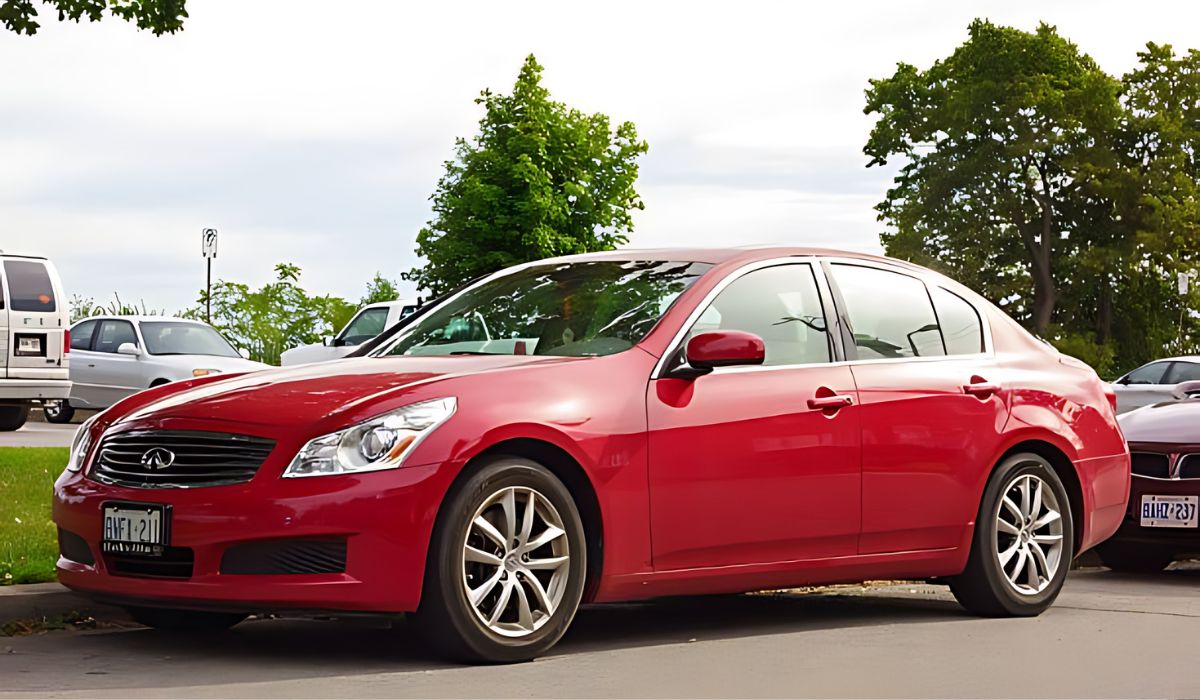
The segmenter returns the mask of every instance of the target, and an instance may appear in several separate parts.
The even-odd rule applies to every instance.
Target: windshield
[[[182,322],[141,322],[141,328],[147,351],[153,355],[205,355],[227,357],[240,357],[231,345],[213,328],[202,324]]]
[[[648,333],[675,299],[712,266],[705,263],[653,261],[600,261],[534,266],[497,278],[470,289],[429,312],[403,330],[378,355],[517,354],[571,356],[595,356],[613,354],[630,348]]]

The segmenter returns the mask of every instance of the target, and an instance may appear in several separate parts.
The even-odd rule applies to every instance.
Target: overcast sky
[[[47,254],[59,265],[67,291],[106,301],[113,293],[173,312],[193,303],[204,281],[199,241],[201,227],[219,227],[222,245],[213,276],[261,285],[279,260],[299,264],[307,289],[357,298],[375,271],[394,277],[415,264],[414,235],[429,217],[429,198],[457,136],[472,136],[482,112],[472,101],[481,89],[510,90],[524,56],[532,52],[545,67],[544,82],[556,100],[634,123],[650,145],[637,184],[647,206],[637,217],[631,246],[730,245],[771,242],[880,251],[873,209],[889,183],[889,172],[867,168],[861,150],[872,121],[861,112],[867,79],[890,74],[899,60],[925,67],[962,42],[975,16],[1028,29],[1049,21],[1114,75],[1129,70],[1146,40],[1200,48],[1200,2],[973,2],[671,3],[659,2],[519,3],[191,0],[184,32],[160,38],[114,19],[92,24],[57,23],[53,10],[42,8],[43,29],[33,38],[0,33],[0,249]]]

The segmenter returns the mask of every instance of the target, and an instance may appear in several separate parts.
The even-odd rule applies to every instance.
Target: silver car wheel
[[[1003,491],[994,516],[996,551],[998,562],[1009,586],[1019,594],[1027,596],[1037,595],[1048,587],[1061,566],[1064,547],[1061,507],[1052,487],[1036,474],[1024,473],[1011,480]]]
[[[475,513],[468,527],[462,551],[463,590],[469,606],[483,625],[498,635],[515,638],[532,634],[549,621],[562,601],[568,583],[570,558],[568,539],[560,514],[547,498],[533,488],[517,486],[503,488],[487,498]]]

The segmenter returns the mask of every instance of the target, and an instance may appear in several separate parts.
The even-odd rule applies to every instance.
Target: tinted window
[[[56,310],[56,302],[53,288],[47,269],[43,263],[34,261],[8,260],[3,263],[8,282],[10,309],[15,311],[36,312],[52,312]]]
[[[765,346],[765,365],[783,365],[828,362],[831,358],[825,319],[811,265],[781,265],[752,271],[734,280],[714,298],[690,330],[688,337],[712,330],[738,330],[752,333],[762,338]]]
[[[931,293],[947,354],[956,355],[976,354],[984,351],[983,330],[979,314],[973,306],[958,295],[938,287],[933,287]]]
[[[549,264],[520,269],[477,285],[415,317],[379,354],[407,355],[490,354],[528,354],[570,356],[606,355],[627,350],[649,333],[674,300],[712,266],[704,263],[649,260],[645,261],[604,261]]]
[[[154,355],[207,355],[229,357],[239,357],[233,347],[214,329],[204,324],[170,321],[146,321],[141,324],[142,335],[145,341],[147,352]]]
[[[1126,377],[1125,384],[1161,384],[1166,370],[1169,363],[1165,362],[1155,362],[1143,366],[1129,373]]]
[[[121,344],[127,343],[138,344],[135,332],[131,323],[127,321],[111,321],[107,320],[100,323],[98,335],[93,350],[100,352],[115,353]]]
[[[71,337],[70,348],[76,350],[89,350],[94,332],[98,323],[97,321],[86,321],[77,325],[71,329]]]
[[[1187,381],[1195,381],[1200,380],[1200,363],[1184,362],[1174,362],[1167,376],[1165,383],[1170,384],[1175,384]]]
[[[357,345],[373,338],[384,330],[389,309],[380,307],[367,309],[358,314],[345,328],[340,339],[344,345]]]
[[[925,284],[914,277],[879,269],[835,263],[834,276],[846,305],[846,313],[852,329],[859,359],[900,358],[945,355],[940,331]]]

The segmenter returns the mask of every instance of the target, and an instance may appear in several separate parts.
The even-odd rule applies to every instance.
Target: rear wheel
[[[950,588],[957,600],[970,612],[987,616],[1035,616],[1045,610],[1057,597],[1066,578],[1073,549],[1073,521],[1065,488],[1049,463],[1037,454],[1018,454],[1006,460],[995,470],[984,492],[967,566],[963,573],[950,579]]]
[[[444,655],[462,661],[506,663],[530,660],[546,652],[560,639],[573,619],[582,597],[586,567],[586,541],[581,519],[570,492],[551,472],[533,461],[504,457],[489,463],[468,478],[443,504],[431,545],[421,604],[413,621]]]
[[[27,421],[30,408],[28,404],[16,405],[0,406],[0,431],[14,431],[20,429]]]
[[[141,607],[127,607],[127,611],[137,623],[159,630],[170,632],[189,632],[194,633],[223,631],[232,627],[245,620],[248,614],[211,612]]]
[[[1153,573],[1160,572],[1172,563],[1174,557],[1172,552],[1149,546],[1135,546],[1127,543],[1113,542],[1107,542],[1097,547],[1097,553],[1103,565],[1114,571],[1132,573]]]
[[[66,399],[62,400],[47,400],[42,402],[43,412],[46,422],[56,424],[65,424],[70,422],[74,416],[75,411]]]

